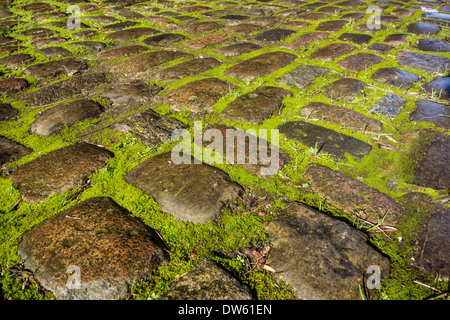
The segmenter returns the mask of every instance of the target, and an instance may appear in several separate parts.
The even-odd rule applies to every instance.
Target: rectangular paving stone
[[[330,71],[330,69],[318,66],[310,65],[303,65],[283,75],[282,77],[278,78],[277,82],[283,85],[295,87],[299,89],[305,89],[311,85],[315,79],[324,75]]]
[[[361,132],[380,132],[383,128],[382,123],[378,120],[371,118],[360,113],[346,108],[333,105],[329,105],[321,102],[311,102],[300,110],[299,114],[310,120],[316,120],[338,124],[345,128],[352,129]]]
[[[197,80],[189,83],[175,90],[167,95],[167,100],[170,104],[170,109],[178,111],[187,110],[197,113],[205,112],[210,113],[214,111],[214,106],[217,101],[236,87],[233,84],[216,78],[206,78],[208,79]]]
[[[350,136],[345,135],[329,129],[303,121],[295,121],[291,122],[287,122],[279,126],[280,133],[285,135],[289,139],[295,140],[310,148],[317,148],[319,152],[325,153],[336,159],[343,159],[347,153],[356,158],[361,158],[364,156],[369,154],[372,148],[369,144]]]
[[[417,100],[414,111],[410,114],[409,119],[411,121],[429,122],[434,124],[438,127],[445,129],[450,129],[450,106],[449,106],[431,101],[423,100]]]
[[[196,74],[209,70],[221,64],[219,60],[212,58],[195,58],[190,60],[165,69],[157,73],[157,77],[162,80],[177,80]]]
[[[368,53],[360,53],[351,55],[340,61],[338,65],[342,68],[358,72],[362,71],[376,64],[380,63],[383,59],[376,55]]]
[[[409,67],[420,70],[431,72],[438,72],[444,74],[450,70],[450,59],[443,56],[437,55],[424,54],[412,52],[402,51],[397,56],[397,60],[401,65]]]
[[[341,56],[348,54],[356,49],[356,47],[352,45],[344,43],[333,43],[331,44],[326,46],[315,51],[310,57],[311,59],[315,59],[327,61],[331,62],[332,61]]]
[[[49,104],[73,97],[75,95],[87,93],[94,89],[95,89],[104,84],[108,83],[106,76],[102,73],[94,73],[90,74],[85,74],[44,86],[42,88],[30,93],[23,97],[21,101],[29,104],[32,106],[40,106]]]
[[[185,46],[195,49],[200,49],[204,48],[208,46],[212,46],[216,45],[233,38],[234,37],[230,35],[220,34],[208,34],[208,35],[192,40],[182,43]]]
[[[282,102],[285,96],[292,96],[292,93],[288,90],[279,87],[267,86],[262,86],[249,93],[242,95],[229,104],[228,106],[219,116],[223,119],[238,121],[243,121],[249,123],[261,123],[282,108]]]
[[[251,80],[271,73],[290,64],[290,63],[294,61],[297,56],[296,55],[280,51],[275,52],[268,52],[241,62],[233,66],[226,70],[227,76],[242,78],[242,79]]]
[[[403,205],[389,197],[385,194],[345,175],[339,172],[318,164],[309,164],[305,170],[304,173],[314,192],[340,210],[351,215],[375,224],[382,222],[383,225],[393,226],[403,214],[405,210]]]
[[[226,204],[244,193],[241,186],[231,180],[229,176],[221,170],[203,163],[197,164],[189,154],[188,157],[189,163],[176,163],[170,152],[152,157],[144,161],[131,170],[125,177],[125,180],[132,185],[142,190],[154,198],[165,212],[167,212],[184,221],[203,224],[215,219]]]
[[[393,94],[387,94],[381,98],[374,106],[369,112],[372,113],[379,113],[385,117],[389,119],[394,119],[402,110],[404,105],[408,100],[400,96]]]
[[[159,33],[159,31],[152,28],[137,27],[135,28],[127,29],[114,32],[106,36],[107,39],[110,39],[119,42],[127,41],[128,40],[133,39],[146,35],[152,35],[158,33]]]
[[[380,281],[390,275],[390,264],[389,259],[376,250],[370,245],[368,237],[365,233],[338,219],[297,202],[291,202],[273,219],[264,223],[264,227],[271,240],[272,245],[266,263],[274,269],[273,276],[277,279],[281,279],[291,285],[297,298],[301,300],[361,300],[360,288],[364,285],[366,279],[365,275],[370,264],[380,267]]]
[[[302,48],[315,41],[319,41],[328,37],[329,33],[327,32],[310,32],[301,35],[290,42],[285,44],[282,44],[282,47],[295,50]]]
[[[23,200],[30,203],[43,201],[48,197],[55,193],[62,193],[66,190],[73,188],[80,187],[91,174],[105,165],[105,161],[114,155],[106,149],[86,143],[82,142],[70,146],[61,148],[39,157],[19,167],[11,174],[7,178],[14,181],[14,186],[19,189]]]
[[[41,63],[32,65],[25,69],[24,73],[30,75],[31,75],[37,79],[42,79],[56,77],[62,75],[72,75],[76,73],[87,69],[88,65],[86,61],[81,59],[73,58],[64,59]]]
[[[388,85],[390,85],[404,89],[408,89],[412,87],[417,80],[421,79],[421,77],[411,72],[402,69],[391,67],[385,68],[380,68],[372,75],[372,79],[377,82]]]
[[[142,54],[134,56],[111,67],[110,72],[117,73],[121,73],[125,75],[131,75],[135,76],[140,73],[144,72],[153,67],[158,66],[173,60],[184,57],[192,57],[193,55],[187,53],[176,51],[161,50]]]
[[[29,154],[34,151],[32,149],[25,146],[6,137],[0,135],[0,168],[3,169],[8,163],[16,161]]]

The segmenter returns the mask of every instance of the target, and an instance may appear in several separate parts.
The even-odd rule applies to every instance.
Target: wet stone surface
[[[418,161],[413,180],[415,184],[426,187],[429,187],[435,189],[445,189],[449,188],[450,174],[450,170],[447,164],[450,158],[450,136],[437,132],[432,134],[431,143],[423,152],[422,158]]]
[[[244,79],[253,79],[261,76],[266,75],[290,64],[296,57],[296,55],[288,53],[282,52],[271,52],[269,53],[265,53],[256,57],[241,62],[226,70],[226,74],[229,76],[236,77]]]
[[[433,35],[438,33],[441,29],[439,26],[432,24],[420,22],[416,22],[411,24],[407,26],[407,30],[409,33],[421,35]]]
[[[408,100],[402,97],[395,94],[387,94],[381,98],[374,106],[369,112],[372,113],[376,113],[380,114],[389,119],[394,119],[401,111],[404,105]]]
[[[62,193],[68,189],[79,187],[86,181],[90,174],[99,169],[105,165],[105,161],[113,156],[109,150],[85,143],[77,143],[77,144],[59,149],[51,152],[21,166],[8,176],[8,179],[13,180],[14,184],[20,191],[23,199],[28,202],[41,202],[56,192]]]
[[[363,274],[371,264],[379,266],[385,276],[389,274],[390,265],[389,260],[371,247],[365,234],[351,227],[345,223],[299,203],[292,203],[275,219],[265,224],[265,228],[272,239],[273,245],[267,263],[276,270],[275,276],[286,281],[294,287],[296,298],[310,300],[354,300],[360,298],[358,284],[363,285]],[[314,276],[318,274],[322,275],[320,277]]]
[[[164,249],[155,232],[116,203],[111,198],[101,197],[86,200],[46,220],[26,233],[19,244],[18,253],[25,262],[26,266],[35,272],[35,276],[43,285],[54,293],[57,299],[87,300],[123,299],[128,296],[129,286],[151,275],[152,271],[163,265],[166,260]],[[77,270],[69,270],[70,266],[77,269],[80,274],[80,284],[73,284],[74,288],[68,288],[67,271],[73,272]]]
[[[16,161],[25,156],[31,153],[33,150],[21,144],[7,138],[3,136],[0,136],[0,165],[3,170],[5,165],[11,162]]]
[[[450,100],[450,77],[439,77],[430,82],[425,84],[422,88],[428,93],[436,96],[443,100]]]
[[[243,121],[249,123],[261,123],[282,108],[282,101],[285,96],[292,96],[291,92],[283,88],[262,86],[249,93],[239,97],[231,103],[229,105],[220,115],[220,118],[238,121]]]
[[[434,124],[438,127],[446,129],[450,128],[450,108],[443,104],[425,100],[417,100],[414,111],[410,114],[409,119],[411,121],[417,121],[430,122]]]
[[[310,65],[305,65],[297,68],[285,74],[280,78],[278,80],[279,83],[283,85],[293,86],[300,89],[304,89],[311,85],[315,79],[324,75],[329,71],[329,69],[322,67]]]
[[[125,176],[125,180],[129,183],[141,189],[153,197],[159,204],[163,210],[184,221],[203,224],[215,219],[218,215],[225,204],[233,200],[242,194],[243,190],[241,186],[232,181],[226,173],[218,169],[202,163],[198,164],[198,160],[194,163],[195,159],[188,155],[185,163],[176,164],[172,158],[171,153],[165,153],[151,158],[141,163]],[[203,191],[208,190],[207,194]]]
[[[0,0],[0,182],[0,299],[48,298],[65,299],[387,299],[446,299],[446,281],[435,281],[448,273],[449,140],[450,60],[449,24],[450,7],[444,0],[422,1],[309,0],[205,1],[82,0],[46,1]],[[382,267],[382,290],[367,289],[367,267],[374,264]],[[82,289],[67,289],[68,266],[80,266]],[[80,8],[80,26],[69,9],[71,4]],[[391,257],[393,273],[389,273],[389,264],[379,253]],[[175,259],[163,259],[162,252]],[[419,285],[416,280],[438,291]]]
[[[34,122],[30,125],[30,132],[37,135],[46,136],[59,132],[66,126],[70,126],[79,121],[98,117],[104,110],[103,106],[94,101],[85,99],[81,100],[77,100],[61,104],[46,110],[39,114]]]
[[[364,94],[364,89],[366,86],[366,84],[360,80],[349,78],[344,78],[331,83],[325,89],[324,94],[330,98],[333,99],[350,101]]]
[[[185,110],[189,110],[195,113],[202,112],[212,112],[215,103],[236,87],[232,84],[216,78],[209,78],[191,82],[172,92],[168,95],[168,100],[170,103],[170,108],[177,111]]]
[[[419,39],[417,47],[421,50],[425,51],[440,52],[450,52],[450,44],[440,39],[435,39],[429,38],[431,39]]]
[[[401,51],[398,56],[397,59],[400,64],[404,66],[409,67],[420,70],[431,72],[437,72],[444,73],[450,70],[450,59],[441,56],[409,52]]]
[[[72,75],[87,69],[88,65],[86,61],[81,60],[74,58],[68,58],[66,59],[58,60],[50,62],[42,63],[33,65],[29,67],[25,70],[25,73],[31,75],[37,79],[42,79],[56,77],[62,75]]]
[[[337,159],[344,158],[346,153],[348,153],[356,158],[360,158],[370,153],[372,147],[368,144],[360,140],[317,125],[302,121],[297,121],[293,122],[287,122],[279,127],[280,133],[285,135],[288,139],[296,140],[308,147],[316,148],[317,146],[319,152],[325,153]]]
[[[147,82],[143,80],[135,80],[113,85],[102,93],[101,97],[111,101],[114,105],[125,104],[129,104],[133,103],[142,104],[148,103],[152,97],[159,93],[162,89],[162,88],[154,84]]]
[[[420,79],[420,76],[408,71],[402,69],[387,67],[389,68],[380,68],[372,75],[372,79],[377,82],[384,84],[391,85],[403,89],[408,89],[414,85],[414,83]]]
[[[175,281],[167,293],[161,298],[164,300],[253,300],[252,294],[249,288],[240,283],[214,262],[206,261],[201,261],[194,269]]]

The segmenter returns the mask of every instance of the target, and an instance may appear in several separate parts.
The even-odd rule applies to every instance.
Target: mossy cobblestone
[[[304,1],[290,0],[238,1],[130,0],[116,1],[0,0],[0,255],[0,295],[5,299],[414,299],[448,298],[449,257],[448,233],[450,177],[449,150],[450,42],[448,4],[444,1]],[[223,133],[236,129],[249,130],[268,146],[256,152],[281,152],[273,175],[260,174],[266,163],[205,163],[206,159],[195,160],[199,150],[225,159],[228,150],[213,149],[224,144]],[[171,136],[178,128],[190,134],[189,163],[178,164],[170,157],[180,135]],[[374,263],[382,268],[382,288],[368,291],[362,274]],[[82,289],[67,288],[70,265],[80,266]],[[263,131],[279,128],[279,142]],[[379,25],[368,7],[380,8]],[[208,128],[220,132],[223,138],[208,136]],[[69,4],[79,7],[80,21],[70,9]],[[250,142],[233,142],[233,146],[250,146]]]

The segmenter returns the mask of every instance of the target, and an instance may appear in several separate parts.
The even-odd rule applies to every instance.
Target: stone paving
[[[397,0],[329,0],[319,1],[285,0],[226,1],[186,0],[1,0],[0,5],[0,164],[2,169],[0,199],[0,292],[5,299],[240,299],[419,299],[448,297],[449,257],[450,127],[450,5],[447,1]]]

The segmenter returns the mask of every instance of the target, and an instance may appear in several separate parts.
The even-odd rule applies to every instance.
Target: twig
[[[441,293],[441,291],[428,285],[422,283],[418,281],[414,280],[413,282],[420,285],[430,289],[437,292]]]
[[[447,292],[440,294],[434,297],[429,298],[426,300],[435,300],[441,298],[445,296],[448,296],[448,292]]]
[[[7,213],[9,213],[17,208],[17,207],[22,200],[22,198],[19,198],[18,202],[17,200],[16,202],[8,211]]]

